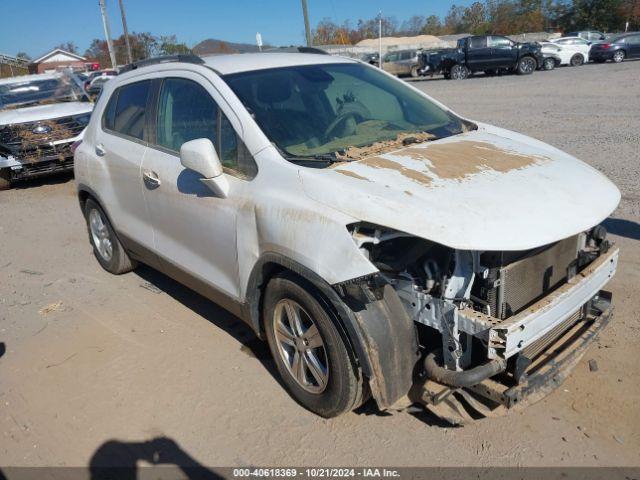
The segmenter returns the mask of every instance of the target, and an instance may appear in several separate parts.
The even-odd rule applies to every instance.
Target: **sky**
[[[264,43],[276,45],[304,44],[304,29],[301,0],[124,0],[129,32],[148,31],[155,35],[176,35],[178,40],[192,47],[201,40],[212,38],[235,42],[255,43],[255,33],[260,31]],[[73,41],[81,53],[85,52],[93,38],[104,38],[98,0],[0,0],[0,53],[12,55],[22,51],[35,59],[62,42]],[[380,9],[384,15],[393,16],[400,22],[416,14],[444,16],[452,3],[468,5],[474,0],[355,0],[308,0],[311,27],[326,16],[339,23],[350,19],[354,25],[358,18],[368,19],[376,16]],[[117,0],[105,0],[113,38],[118,37],[123,32]]]

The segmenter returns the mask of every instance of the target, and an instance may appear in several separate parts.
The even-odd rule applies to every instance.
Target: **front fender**
[[[408,393],[413,381],[413,371],[418,359],[418,343],[414,324],[408,315],[394,289],[389,284],[379,284],[378,276],[368,276],[332,286],[315,273],[302,265],[277,253],[264,253],[254,267],[249,278],[245,315],[259,336],[263,337],[261,321],[261,295],[270,277],[279,271],[288,270],[294,272],[312,285],[326,303],[325,307],[333,313],[339,329],[355,353],[363,373],[368,379],[372,394],[380,408],[387,408]]]

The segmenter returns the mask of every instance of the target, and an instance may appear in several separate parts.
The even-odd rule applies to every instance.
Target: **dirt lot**
[[[591,65],[537,73],[528,77],[473,78],[463,82],[429,80],[414,83],[465,116],[522,132],[559,147],[595,166],[615,181],[624,193],[622,203],[607,224],[623,252],[619,272],[611,284],[616,308],[614,321],[583,359],[570,379],[548,398],[526,410],[456,428],[447,427],[425,412],[379,413],[370,405],[335,420],[324,420],[305,411],[290,398],[278,382],[266,348],[241,323],[216,306],[147,267],[117,278],[108,274],[94,261],[70,178],[30,183],[0,194],[0,339],[7,347],[0,364],[0,465],[86,465],[122,446],[108,441],[139,442],[166,436],[203,465],[382,465],[511,466],[540,465],[640,465],[640,224],[640,162],[640,97],[638,93],[640,61],[621,64]],[[586,364],[589,359],[597,360],[598,370],[592,373]]]

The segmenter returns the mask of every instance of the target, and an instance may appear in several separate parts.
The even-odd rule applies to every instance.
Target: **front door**
[[[218,197],[200,181],[200,175],[184,168],[180,163],[179,152],[182,144],[193,139],[207,138],[212,141],[222,162],[237,153],[238,141],[232,126],[213,98],[219,94],[207,80],[194,73],[184,72],[178,76],[163,79],[159,87],[155,126],[148,152],[143,161],[144,193],[154,229],[155,249],[165,267],[174,277],[186,273],[184,283],[197,282],[199,286],[212,287],[212,291],[237,300],[239,296],[238,264],[236,242],[236,223],[239,204],[237,197],[246,182],[225,172],[231,187],[227,198]]]

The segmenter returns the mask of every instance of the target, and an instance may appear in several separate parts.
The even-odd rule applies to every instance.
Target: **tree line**
[[[438,36],[442,35],[466,33],[473,34],[515,34],[542,31],[558,31],[563,32],[572,30],[593,29],[609,32],[624,31],[627,21],[630,31],[640,29],[640,0],[487,0],[475,2],[467,7],[452,5],[446,15],[442,18],[435,15],[414,15],[401,23],[393,16],[382,16],[382,36],[411,36],[425,34]],[[339,25],[327,17],[320,21],[312,31],[313,44],[318,45],[341,44],[354,44],[366,38],[377,38],[379,29],[379,16],[366,20],[361,19],[354,23],[347,21]]]

